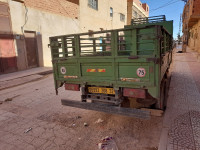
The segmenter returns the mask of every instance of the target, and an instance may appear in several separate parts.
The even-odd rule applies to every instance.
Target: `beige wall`
[[[188,46],[192,49],[199,52],[200,55],[200,52],[200,18],[200,0],[188,0],[184,7],[182,18],[183,18],[183,24],[182,28],[183,36],[183,43],[187,44],[188,41]],[[189,35],[191,36],[188,36]]]
[[[49,37],[57,35],[70,34],[82,32],[88,32],[88,30],[99,31],[102,27],[104,30],[109,29],[113,29],[122,28],[126,25],[127,17],[127,0],[98,0],[98,11],[88,6],[88,0],[79,0],[79,8],[73,3],[70,7],[65,10],[60,10],[64,8],[59,6],[57,2],[55,5],[55,9],[53,4],[54,0],[49,1],[48,6],[44,10],[45,5],[44,1],[36,0],[24,0],[27,5],[28,11],[27,16],[28,20],[23,29],[23,30],[28,31],[35,31],[38,37],[42,39],[42,43],[38,43],[38,47],[39,61],[40,66],[52,66],[51,61],[51,55],[50,48],[48,48],[49,41]],[[9,2],[11,17],[13,32],[16,35],[23,35],[21,28],[25,22],[25,16],[26,12],[24,4],[10,0],[0,0],[0,1]],[[124,21],[120,21],[120,13],[125,15]],[[113,9],[113,17],[110,17],[110,7],[114,8]],[[62,2],[67,1],[65,0],[61,0]],[[49,4],[52,1],[52,5]],[[68,6],[67,4],[62,6]],[[70,11],[67,14],[66,11]]]
[[[200,53],[200,19],[190,30],[190,34],[189,43],[188,44],[190,48]]]
[[[51,55],[50,48],[48,48],[49,41],[49,37],[52,36],[67,34],[70,34],[79,32],[79,21],[76,19],[72,19],[68,17],[62,15],[56,14],[51,13],[46,11],[42,11],[38,9],[28,7],[28,11],[27,16],[28,16],[28,20],[25,26],[24,26],[24,30],[29,31],[35,31],[38,38],[38,35],[42,37],[42,43],[38,43],[39,65],[42,66],[52,66],[51,61]],[[21,28],[24,24],[25,22],[25,8],[23,4],[18,2],[16,2],[9,0],[4,2],[8,2],[10,7],[10,11],[12,24],[13,32],[15,34],[23,35]],[[5,0],[0,0],[0,1],[4,1]]]
[[[148,17],[149,16],[149,8],[147,4],[148,10],[148,11],[145,11],[143,7],[141,2],[139,1],[141,0],[133,0],[133,6],[137,7],[136,8],[136,12],[137,10],[138,14],[144,17]],[[134,10],[134,9],[133,8],[133,10]]]
[[[128,10],[127,11],[127,24],[129,25],[131,24],[131,20],[135,18],[147,17],[149,16],[149,7],[147,4],[143,6],[145,6],[148,7],[148,9],[146,10],[144,9],[141,2],[139,1],[141,0],[127,0],[127,3],[128,7],[127,5]],[[136,13],[137,15],[134,14]]]
[[[0,0],[2,2],[8,2],[10,0]]]
[[[126,26],[127,14],[127,4],[126,0],[99,0],[98,3],[98,10],[93,9],[88,6],[88,0],[80,0],[80,24],[81,32],[88,32],[88,30],[99,31],[101,27],[102,28],[105,30],[108,29],[112,29],[123,28],[125,24]],[[124,14],[125,16],[125,21],[120,21],[120,13]],[[110,7],[114,8],[113,9],[113,17],[110,17]]]

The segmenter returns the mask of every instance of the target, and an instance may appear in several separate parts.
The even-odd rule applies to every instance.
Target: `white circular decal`
[[[60,71],[62,74],[66,74],[66,68],[64,67],[62,67],[61,66]]]
[[[146,71],[145,68],[138,68],[137,71],[137,75],[140,77],[144,77],[146,75]]]

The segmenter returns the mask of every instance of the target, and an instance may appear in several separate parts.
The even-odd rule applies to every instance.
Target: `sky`
[[[139,0],[143,3],[147,3],[149,6],[150,11],[149,16],[153,16],[164,15],[166,16],[166,20],[173,20],[174,31],[173,36],[175,38],[177,38],[177,33],[178,35],[179,30],[180,14],[182,14],[184,6],[184,2],[181,0]],[[182,32],[181,33],[182,35]]]

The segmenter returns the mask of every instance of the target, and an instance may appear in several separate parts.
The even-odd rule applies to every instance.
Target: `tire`
[[[160,98],[156,104],[155,105],[156,109],[165,110],[167,105],[167,92],[166,94],[167,90],[167,85],[166,87],[167,83],[165,78],[164,81],[161,83],[160,88]]]
[[[167,106],[167,92],[168,94],[167,89],[167,81],[165,80],[161,89],[161,95],[160,93],[161,97],[161,100],[160,109],[165,110]]]

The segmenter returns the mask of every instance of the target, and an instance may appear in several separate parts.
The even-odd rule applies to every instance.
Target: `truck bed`
[[[134,101],[129,98],[139,98],[139,101],[146,102],[145,99],[150,100],[146,103],[158,101],[156,108],[160,109],[164,107],[161,103],[164,93],[162,87],[166,87],[167,72],[172,59],[172,35],[170,30],[172,25],[172,21],[160,23],[159,21],[159,25],[155,24],[128,26],[122,29],[110,30],[77,34],[50,37],[50,43],[54,73],[55,87],[57,92],[59,87],[65,84],[65,88],[68,90],[78,90],[82,89],[82,102],[87,102],[87,99],[104,103],[112,103],[121,106],[126,96],[132,102]],[[80,103],[75,104],[80,108]],[[69,104],[70,101],[65,102],[62,103]],[[98,108],[98,105],[94,107]]]

